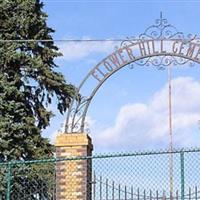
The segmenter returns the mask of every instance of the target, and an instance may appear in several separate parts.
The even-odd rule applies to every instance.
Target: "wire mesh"
[[[7,176],[6,178],[7,174],[7,170],[6,166],[1,166],[0,169],[0,200],[2,200],[6,198],[6,193],[7,191],[6,192],[7,184]]]
[[[115,193],[121,192],[120,196],[122,199],[126,199],[124,195],[134,193],[134,196],[137,196],[138,190],[140,191],[157,191],[160,193],[164,191],[168,197],[170,180],[169,177],[169,154],[159,154],[161,155],[137,156],[129,156],[99,159],[94,160],[93,164],[97,181],[96,186],[100,188],[100,178],[102,183],[101,188],[104,184],[102,194],[104,194],[104,199],[111,199],[112,193],[109,189],[114,187],[111,185],[115,185]],[[175,190],[180,190],[180,159],[177,153],[174,157],[174,186]]]
[[[199,189],[200,181],[200,151],[195,151],[187,152],[181,151],[183,152],[173,152],[173,188],[174,188],[172,196],[170,196],[170,173],[169,166],[170,152],[160,152],[141,155],[125,156],[118,156],[110,158],[99,158],[92,161],[93,163],[93,200],[116,200],[145,199],[178,199],[200,199],[200,187]]]
[[[55,163],[51,162],[45,163],[40,162],[32,164],[21,163],[19,164],[10,164],[10,173],[9,171],[9,167],[6,165],[0,168],[1,173],[0,178],[2,180],[0,184],[1,188],[0,193],[0,200],[8,199],[17,200],[52,200],[56,199],[55,196],[56,183],[55,178]]]
[[[193,150],[173,151],[173,193],[170,197],[170,182],[169,159],[170,153],[166,151],[152,152],[144,152],[128,154],[120,154],[85,157],[67,158],[48,160],[44,160],[29,162],[0,163],[0,200],[75,200],[79,199],[84,200],[163,200],[167,199],[172,200],[196,200],[200,199],[200,150]]]

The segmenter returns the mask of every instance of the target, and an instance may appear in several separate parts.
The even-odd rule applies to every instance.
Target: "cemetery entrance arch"
[[[167,20],[163,18],[161,13],[160,19],[156,20],[155,24],[147,28],[144,33],[140,34],[138,38],[131,37],[121,42],[121,43],[116,49],[116,50],[105,58],[94,67],[88,73],[77,88],[76,94],[73,100],[70,105],[67,116],[66,120],[65,129],[65,133],[79,133],[87,132],[86,121],[86,117],[89,106],[93,98],[99,89],[108,78],[118,71],[124,67],[129,66],[137,65],[144,66],[144,65],[149,66],[153,65],[160,69],[164,69],[171,65],[193,65],[196,63],[200,63],[200,38],[195,35],[189,34],[186,36],[183,32],[179,32],[175,26],[169,24]],[[90,84],[90,89],[88,95],[81,95],[84,93],[82,91],[85,85]],[[88,83],[92,80],[92,84]]]

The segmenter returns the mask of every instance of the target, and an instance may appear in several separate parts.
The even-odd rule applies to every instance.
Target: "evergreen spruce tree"
[[[45,158],[52,156],[53,148],[49,141],[41,136],[41,131],[48,126],[53,113],[46,108],[50,104],[53,98],[57,98],[57,107],[61,113],[65,112],[74,93],[74,87],[66,82],[62,74],[55,71],[57,66],[54,61],[56,57],[61,56],[53,42],[16,42],[11,40],[27,40],[31,39],[36,40],[51,40],[54,30],[47,26],[47,15],[43,10],[43,4],[38,0],[0,0],[0,162],[12,160],[25,160]]]

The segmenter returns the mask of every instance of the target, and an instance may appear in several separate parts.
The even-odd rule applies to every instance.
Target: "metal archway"
[[[183,65],[188,64],[192,66],[196,63],[200,64],[200,38],[195,35],[190,34],[186,36],[181,32],[177,31],[175,27],[169,24],[167,20],[163,18],[161,13],[160,19],[157,19],[155,24],[147,28],[144,33],[140,34],[138,39],[132,38],[128,38],[121,43],[119,47],[111,54],[105,58],[94,67],[90,71],[82,81],[77,89],[76,94],[70,105],[67,115],[65,127],[65,133],[79,133],[87,132],[86,123],[85,121],[88,109],[91,102],[96,93],[106,80],[119,70],[128,65],[129,65],[132,69],[133,65],[146,66],[154,65],[159,69],[163,69],[170,65]],[[81,91],[84,85],[88,83],[89,79],[93,79],[94,83],[90,91],[89,95],[80,97]]]

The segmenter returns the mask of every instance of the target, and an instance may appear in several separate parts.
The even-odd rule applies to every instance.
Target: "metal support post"
[[[184,184],[185,180],[183,179],[185,178],[184,175],[184,152],[181,152],[180,155],[181,169],[181,200],[184,200],[184,189],[185,191]]]
[[[6,177],[7,183],[6,196],[6,200],[10,200],[11,192],[11,188],[12,174],[11,169],[12,171],[12,166],[11,162],[9,162],[7,168],[7,172]]]

